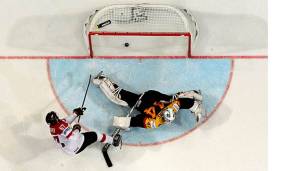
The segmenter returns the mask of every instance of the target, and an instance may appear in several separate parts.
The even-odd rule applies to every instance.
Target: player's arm
[[[64,118],[65,121],[70,124],[79,116],[83,115],[83,112],[87,109],[85,108],[76,108],[73,110],[73,114],[68,116]]]

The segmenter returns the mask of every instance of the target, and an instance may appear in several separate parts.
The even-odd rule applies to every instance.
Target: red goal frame
[[[89,54],[91,58],[95,57],[93,51],[92,36],[141,36],[139,37],[146,36],[177,36],[175,37],[184,36],[188,38],[187,56],[169,56],[167,57],[176,58],[191,57],[191,45],[192,47],[191,40],[191,34],[188,32],[89,32],[88,35],[89,53]],[[136,56],[134,57],[138,57],[140,56]],[[149,56],[145,56],[143,57],[147,57]],[[98,57],[100,57],[99,55]],[[107,57],[106,55],[105,57]],[[121,57],[120,55],[119,57]],[[132,57],[131,55],[130,57]],[[164,57],[166,57],[165,55]]]

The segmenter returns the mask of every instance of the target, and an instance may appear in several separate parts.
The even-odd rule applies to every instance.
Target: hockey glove
[[[72,129],[73,129],[73,131],[77,129],[77,131],[78,129],[80,133],[81,129],[81,126],[79,124],[75,124]]]
[[[73,109],[73,113],[74,113],[78,116],[84,115],[83,114],[83,112],[87,109],[85,107],[81,108],[80,107],[78,108]]]

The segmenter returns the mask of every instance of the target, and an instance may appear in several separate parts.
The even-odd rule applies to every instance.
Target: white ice
[[[241,59],[235,60],[233,79],[226,97],[221,105],[209,121],[190,134],[179,140],[157,146],[137,147],[124,146],[122,150],[113,150],[110,156],[114,164],[113,168],[107,168],[100,151],[100,145],[93,145],[78,156],[71,157],[58,150],[52,142],[48,128],[44,121],[44,117],[47,112],[54,109],[59,112],[63,112],[52,91],[47,77],[46,60],[40,60],[0,59],[0,134],[1,138],[0,149],[0,170],[56,170],[177,170],[224,171],[238,170],[245,171],[262,171],[267,169],[267,59]],[[87,0],[82,1],[64,0],[23,1],[13,0],[0,0],[0,19],[1,23],[0,32],[0,56],[87,55],[81,34],[82,28],[81,24],[93,9],[112,3],[127,3],[127,1]],[[167,3],[180,6],[196,12],[202,30],[198,48],[194,50],[195,55],[267,55],[267,0],[213,0],[205,1],[201,0],[173,1],[168,0],[158,1],[142,1],[142,2],[161,3]],[[130,1],[131,3],[140,1]]]

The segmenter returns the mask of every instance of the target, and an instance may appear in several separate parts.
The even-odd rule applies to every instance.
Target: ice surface
[[[68,110],[81,104],[89,73],[94,74],[100,70],[99,65],[116,81],[124,88],[134,91],[141,92],[150,89],[157,89],[166,93],[174,93],[179,89],[183,90],[201,87],[206,98],[208,111],[212,110],[222,95],[229,76],[229,72],[231,68],[231,60],[191,60],[187,59],[171,60],[162,60],[154,66],[154,60],[121,60],[117,61],[107,60],[49,60],[50,70],[47,70],[47,60],[17,60],[0,60],[0,89],[1,93],[0,106],[0,166],[1,170],[11,170],[15,171],[36,170],[108,170],[100,153],[100,144],[95,144],[77,156],[71,157],[58,150],[52,142],[44,117],[48,111],[55,110],[62,115],[65,113],[52,90],[50,77],[59,99]],[[152,170],[152,165],[157,170],[189,170],[228,171],[232,170],[251,171],[266,171],[267,162],[267,59],[243,60],[234,60],[233,75],[229,89],[223,101],[209,120],[194,131],[179,139],[160,145],[140,147],[124,146],[120,153],[118,149],[112,149],[110,153],[115,166],[109,170]],[[0,4],[0,18],[2,22],[0,29],[0,56],[7,56],[48,56],[89,55],[83,42],[82,29],[82,24],[92,10],[112,2],[105,0],[100,1],[45,0],[41,2],[34,1],[2,0]],[[146,0],[141,2],[167,3],[184,7],[194,12],[198,20],[201,36],[196,47],[193,51],[193,55],[267,55],[267,0],[253,0],[249,1],[239,0],[212,0],[208,1],[198,0],[177,1],[161,0]],[[112,108],[106,108],[112,104],[102,97],[99,90],[91,86],[86,102],[89,111],[82,118],[82,123],[92,129],[107,129],[109,124],[104,125],[99,117],[110,117],[110,113],[122,115],[125,110],[116,106]],[[153,137],[140,143],[151,143],[179,136],[193,127],[193,123],[186,124],[192,117],[185,111],[177,121],[177,125],[182,126],[180,130],[174,126],[175,134],[169,133],[166,127],[160,129],[163,135],[167,134],[164,139]],[[126,134],[125,139],[129,144],[137,143],[133,136]],[[112,3],[126,3],[128,1],[116,0]],[[140,79],[139,74],[149,79],[145,81]],[[134,134],[144,135],[141,129]],[[154,84],[152,79],[157,79],[158,84]],[[196,74],[190,73],[195,70]]]

